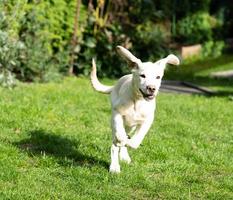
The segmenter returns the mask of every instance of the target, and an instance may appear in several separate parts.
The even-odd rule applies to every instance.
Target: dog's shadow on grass
[[[87,167],[98,166],[108,169],[108,163],[105,161],[89,155],[85,155],[82,151],[80,147],[82,146],[80,142],[76,139],[72,139],[51,133],[49,133],[43,130],[35,130],[30,132],[29,133],[30,137],[21,141],[13,144],[25,152],[26,152],[31,156],[50,156],[55,158],[57,162],[61,165],[68,166],[74,165],[75,166],[83,166]]]

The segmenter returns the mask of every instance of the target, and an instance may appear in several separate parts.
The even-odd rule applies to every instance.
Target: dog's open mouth
[[[144,99],[148,101],[151,100],[153,100],[155,96],[153,92],[153,94],[149,94],[145,93],[140,89],[139,90],[141,93]]]

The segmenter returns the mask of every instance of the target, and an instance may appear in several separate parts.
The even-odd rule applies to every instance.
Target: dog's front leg
[[[121,172],[120,171],[119,156],[119,151],[120,149],[120,154],[122,159],[125,159],[127,151],[127,150],[126,146],[124,149],[124,147],[127,141],[127,135],[124,126],[123,118],[122,118],[121,114],[114,110],[112,113],[112,135],[113,143],[111,149],[111,157],[110,172],[117,173]],[[130,159],[129,157],[128,162],[130,162],[129,159]],[[122,147],[122,149],[119,148]]]
[[[109,170],[112,173],[118,173],[120,172],[119,157],[119,147],[114,144],[112,144],[111,149],[111,162]]]
[[[124,123],[122,115],[118,112],[114,110],[113,109],[112,116],[112,129],[113,139],[113,143],[117,145],[118,146],[125,146],[126,143],[128,138],[127,135],[126,131],[125,130]]]
[[[127,146],[131,147],[132,148],[137,149],[139,147],[143,140],[145,136],[149,130],[153,121],[154,117],[153,115],[149,117],[144,121],[144,123],[139,126],[136,131],[135,135],[133,135],[133,137],[127,141]]]

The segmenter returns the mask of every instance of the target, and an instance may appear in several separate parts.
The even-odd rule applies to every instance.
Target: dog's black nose
[[[149,91],[147,92],[154,93],[156,89],[155,86],[151,85],[149,85],[145,88]]]

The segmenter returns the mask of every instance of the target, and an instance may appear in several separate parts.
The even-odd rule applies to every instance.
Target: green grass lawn
[[[233,199],[233,102],[226,97],[208,97],[161,93],[157,99],[156,119],[151,129],[139,149],[129,151],[133,161],[130,165],[122,164],[122,173],[117,175],[108,173],[111,139],[109,97],[93,91],[88,80],[83,78],[67,78],[62,83],[38,84],[21,84],[13,90],[1,89],[0,108],[0,124],[1,128],[0,137],[0,199],[40,199],[172,199]]]

